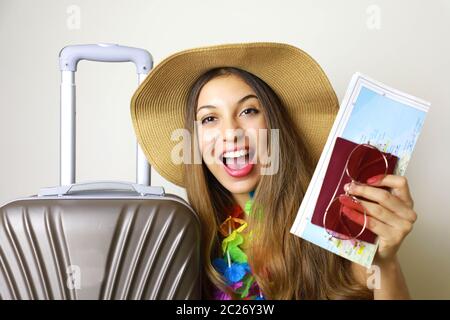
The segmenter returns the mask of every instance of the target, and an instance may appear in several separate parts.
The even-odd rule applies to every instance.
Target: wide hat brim
[[[131,117],[138,142],[149,162],[164,178],[177,185],[184,187],[183,164],[176,164],[171,159],[172,150],[181,141],[173,141],[171,137],[174,130],[184,128],[184,111],[187,105],[187,99],[190,89],[199,76],[212,68],[228,66],[243,69],[257,76],[268,84],[280,98],[293,120],[306,145],[314,162],[318,161],[330,130],[338,110],[338,103],[336,95],[326,75],[316,61],[299,48],[283,43],[261,42],[251,42],[210,46],[185,50],[171,55],[159,63],[149,74],[133,95],[131,102]]]

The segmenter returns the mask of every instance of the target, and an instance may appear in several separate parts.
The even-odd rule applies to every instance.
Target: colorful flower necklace
[[[247,256],[242,249],[244,242],[244,237],[242,233],[247,227],[247,223],[243,218],[243,209],[237,204],[233,206],[224,222],[220,226],[219,231],[225,237],[222,242],[223,258],[217,258],[213,260],[213,265],[218,272],[221,273],[229,287],[233,292],[232,296],[216,288],[215,299],[220,300],[230,300],[234,299],[253,300],[265,300],[248,263]],[[254,190],[250,194],[250,199],[246,202],[244,211],[247,216],[250,212],[253,201]]]

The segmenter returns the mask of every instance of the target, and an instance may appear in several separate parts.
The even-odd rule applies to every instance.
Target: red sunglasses
[[[389,154],[385,155],[379,149],[368,142],[364,144],[357,144],[347,158],[346,163],[338,184],[325,211],[323,218],[323,225],[328,234],[335,238],[343,240],[351,240],[356,239],[364,233],[367,223],[367,214],[366,210],[360,201],[356,196],[350,195],[346,190],[344,195],[351,199],[352,203],[352,209],[360,212],[363,216],[363,223],[359,224],[350,219],[344,212],[344,207],[339,198],[340,195],[336,196],[338,189],[345,174],[354,182],[358,184],[365,184],[366,180],[375,175],[386,175],[388,171],[388,160]]]

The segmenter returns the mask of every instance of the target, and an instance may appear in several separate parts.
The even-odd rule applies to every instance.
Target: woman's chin
[[[260,174],[259,165],[255,164],[251,170],[248,174],[242,176],[238,175],[233,175],[233,171],[231,173],[223,168],[219,168],[219,174],[215,175],[217,179],[229,192],[234,194],[247,193],[253,191],[256,187],[260,179]]]

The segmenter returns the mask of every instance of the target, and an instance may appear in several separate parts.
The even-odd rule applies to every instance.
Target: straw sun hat
[[[172,149],[181,141],[172,141],[171,136],[173,131],[184,127],[184,111],[186,107],[189,90],[199,76],[213,68],[227,66],[239,68],[256,75],[270,86],[280,98],[292,118],[312,155],[314,161],[318,161],[338,109],[337,97],[326,75],[316,61],[303,51],[293,46],[281,43],[255,42],[206,46],[182,51],[171,55],[159,63],[149,74],[133,95],[131,102],[131,116],[138,142],[151,165],[166,179],[184,188],[182,164],[175,164],[171,159]]]

